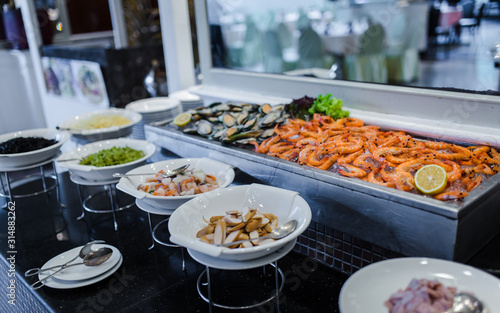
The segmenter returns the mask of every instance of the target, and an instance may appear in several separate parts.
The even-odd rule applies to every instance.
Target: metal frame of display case
[[[334,173],[324,172],[267,156],[259,155],[250,150],[226,145],[182,133],[165,127],[146,125],[146,139],[183,157],[207,156],[230,164],[268,184],[301,192],[313,209],[313,220],[367,241],[409,256],[426,256],[465,261],[471,257],[500,231],[493,221],[500,219],[500,177],[494,176],[484,183],[483,189],[472,192],[463,203],[441,203],[435,200],[346,178]],[[201,71],[203,75],[203,85],[189,89],[203,98],[206,104],[217,101],[241,101],[259,103],[285,103],[291,99],[329,93],[343,100],[345,109],[349,110],[352,116],[362,119],[366,124],[376,125],[384,129],[405,131],[417,137],[451,141],[457,143],[484,144],[500,147],[500,97],[474,93],[386,85],[245,72],[212,67],[206,5],[205,0],[195,0],[196,17]]]
[[[182,157],[207,157],[229,164],[267,184],[299,192],[310,206],[313,214],[312,220],[403,255],[433,257],[461,261],[467,261],[500,232],[496,222],[500,219],[500,176],[496,175],[484,182],[481,187],[474,190],[461,202],[444,202],[430,198],[342,176],[336,173],[317,169],[274,157],[257,153],[248,148],[225,144],[197,136],[183,133],[170,127],[146,125],[146,139]]]

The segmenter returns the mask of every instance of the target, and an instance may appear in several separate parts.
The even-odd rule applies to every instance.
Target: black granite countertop
[[[40,195],[16,199],[14,207],[16,218],[14,266],[16,273],[14,284],[10,282],[9,270],[8,225],[8,207],[0,210],[0,244],[2,257],[0,278],[3,292],[0,308],[0,312],[209,312],[209,304],[200,297],[197,287],[206,295],[204,271],[206,267],[192,259],[183,248],[167,247],[156,244],[152,250],[148,249],[152,244],[147,214],[134,205],[128,209],[117,212],[118,230],[114,231],[112,214],[97,214],[86,212],[85,219],[77,220],[82,211],[77,185],[71,181],[68,172],[59,173],[60,181],[60,201],[64,207],[59,208],[55,191]],[[212,307],[212,312],[339,312],[338,303],[339,294],[342,286],[349,276],[323,264],[308,256],[292,251],[277,262],[284,276],[283,286],[278,303],[272,301],[252,309],[234,310]],[[123,264],[113,275],[97,283],[84,287],[72,289],[54,289],[46,286],[33,292],[28,286],[36,281],[34,277],[24,278],[24,272],[28,269],[41,266],[54,256],[95,239],[101,239],[119,249],[123,256]],[[210,270],[212,291],[212,298],[216,303],[234,306],[250,305],[271,296],[275,290],[274,269],[269,266],[239,271]],[[500,236],[468,263],[481,268],[500,268]],[[234,185],[258,182],[254,178],[237,171]],[[157,235],[161,240],[168,240],[167,222],[158,228]],[[118,191],[117,196],[121,206],[132,203],[134,199]],[[167,150],[155,155],[156,161],[173,157]],[[33,186],[29,183],[14,188],[15,192],[23,193]],[[8,305],[8,292],[15,293],[16,306]],[[152,226],[163,220],[163,216],[152,215]],[[95,192],[102,187],[91,187],[88,191]],[[187,266],[182,270],[183,254]]]
[[[206,267],[194,261],[185,251],[186,268],[182,270],[182,248],[167,247],[157,244],[149,251],[152,242],[147,214],[135,206],[117,213],[118,231],[114,230],[111,214],[95,214],[87,212],[83,220],[76,219],[82,213],[77,187],[70,179],[68,172],[59,173],[61,190],[60,199],[65,206],[59,211],[55,192],[49,192],[50,198],[44,195],[15,199],[16,226],[15,243],[15,269],[17,273],[15,282],[16,306],[8,305],[4,295],[0,304],[1,312],[70,312],[209,312],[209,305],[198,295],[197,282]],[[33,292],[28,286],[36,281],[35,277],[24,278],[23,272],[31,268],[40,267],[54,256],[95,239],[101,239],[118,248],[123,256],[123,264],[112,276],[92,285],[74,289],[54,289],[46,286]],[[295,251],[291,251],[276,263],[285,277],[282,291],[279,296],[279,312],[338,312],[338,297],[341,287],[348,276]],[[213,302],[220,304],[235,306],[249,305],[269,297],[274,291],[274,270],[270,265],[266,267],[239,271],[210,270]],[[8,210],[0,209],[1,230],[0,243],[3,258],[1,280],[8,286],[8,277],[7,220]],[[278,312],[278,306],[272,301],[256,308],[236,311],[247,312]],[[236,173],[235,185],[256,182],[252,178],[242,173]],[[168,240],[166,222],[155,233],[163,240]],[[135,200],[118,191],[119,201],[125,204]],[[153,226],[165,217],[152,215]],[[214,307],[212,312],[228,312],[233,310]],[[23,193],[26,186],[17,187],[16,192]]]

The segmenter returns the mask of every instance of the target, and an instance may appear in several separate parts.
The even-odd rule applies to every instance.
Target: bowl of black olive
[[[55,157],[59,153],[61,146],[72,136],[69,132],[52,129],[40,128],[7,133],[0,136],[0,168],[8,169],[12,169],[24,167],[37,164]]]

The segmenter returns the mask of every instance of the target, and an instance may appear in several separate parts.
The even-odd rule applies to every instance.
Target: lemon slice
[[[430,164],[423,167],[418,170],[415,175],[415,184],[418,190],[425,194],[433,195],[442,192],[445,188],[447,184],[447,174],[444,168],[440,166],[434,164]]]
[[[188,112],[184,112],[184,113],[179,114],[173,121],[174,124],[181,127],[186,126],[191,120],[192,115]]]

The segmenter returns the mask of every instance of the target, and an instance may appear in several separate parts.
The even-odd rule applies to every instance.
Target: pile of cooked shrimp
[[[433,197],[439,200],[451,200],[464,198],[484,180],[500,171],[500,156],[495,148],[487,146],[474,146],[464,147],[450,143],[416,139],[402,131],[383,131],[377,126],[366,126],[362,120],[355,118],[344,118],[336,120],[328,116],[314,114],[312,120],[290,119],[286,124],[275,126],[275,135],[260,143],[254,142],[255,151],[320,169],[336,172],[344,176],[357,178],[380,185],[410,192],[421,193],[415,188],[414,174],[420,167],[430,164],[439,165],[446,170],[448,183],[444,191]]]

